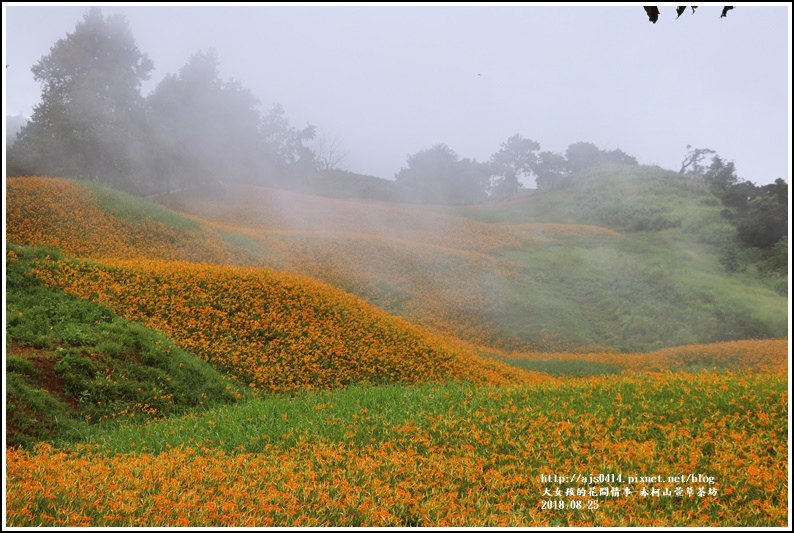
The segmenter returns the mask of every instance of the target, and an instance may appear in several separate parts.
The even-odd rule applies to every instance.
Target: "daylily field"
[[[610,252],[623,253],[614,292],[633,259],[635,237],[602,227],[581,224],[481,222],[444,208],[332,199],[246,186],[231,186],[216,194],[185,193],[153,201],[129,199],[103,189],[53,177],[7,179],[6,262],[20,261],[28,248],[45,247],[60,253],[30,260],[30,274],[45,286],[106,307],[119,316],[159,332],[245,389],[236,403],[165,416],[159,413],[170,400],[157,390],[139,391],[144,399],[86,422],[85,438],[6,448],[6,525],[11,526],[221,526],[727,526],[786,527],[789,522],[788,338],[715,338],[716,325],[671,322],[680,338],[714,338],[708,342],[671,342],[640,351],[617,350],[610,341],[630,343],[634,331],[653,338],[652,324],[629,321],[625,340],[609,328],[629,312],[617,306],[586,323],[573,304],[554,301],[547,287],[561,275],[585,282],[590,260],[605,273]],[[109,370],[90,377],[110,385],[124,377]],[[674,286],[676,272],[651,273],[647,275]],[[27,352],[8,341],[5,348],[22,358]]]

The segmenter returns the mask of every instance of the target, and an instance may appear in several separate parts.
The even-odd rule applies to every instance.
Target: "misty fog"
[[[196,218],[251,250],[254,262],[315,277],[363,297],[393,313],[474,342],[526,349],[547,333],[546,317],[575,344],[619,345],[624,349],[721,338],[720,325],[741,321],[741,314],[692,327],[658,324],[657,317],[671,314],[684,291],[677,279],[687,271],[671,258],[707,263],[698,247],[718,248],[725,269],[771,268],[777,277],[767,283],[781,290],[785,227],[787,177],[785,8],[742,8],[721,19],[708,6],[689,16],[650,24],[638,7],[449,6],[149,7],[64,8],[8,6],[8,64],[6,100],[31,117],[7,150],[6,175],[48,175],[102,182]],[[640,252],[643,241],[625,245],[623,232],[649,232],[670,251],[657,258]],[[637,290],[659,304],[643,310],[642,318],[626,319],[625,307]],[[25,90],[20,65],[27,65],[38,83],[38,100]],[[606,292],[619,295],[606,318],[594,318]],[[35,41],[45,43],[45,51],[20,29],[43,16]],[[701,61],[688,60],[683,53],[696,47]],[[762,249],[737,259],[739,247]],[[766,335],[778,326],[757,326]],[[720,201],[732,218],[720,216]],[[619,336],[613,329],[628,320]]]
[[[153,61],[151,76],[141,86],[141,95],[148,98],[168,76],[177,74],[195,54],[217,50],[219,80],[235,80],[256,99],[262,116],[279,103],[289,124],[300,131],[310,123],[345,156],[338,162],[341,169],[390,180],[405,166],[407,156],[442,143],[464,158],[486,161],[510,135],[518,134],[538,142],[542,150],[562,154],[571,143],[590,142],[605,150],[622,149],[642,163],[678,169],[689,145],[716,150],[723,157],[736,163],[740,177],[761,184],[788,177],[788,49],[787,8],[780,6],[742,6],[721,19],[719,6],[707,6],[676,19],[673,7],[663,8],[659,22],[651,25],[641,7],[549,6],[219,6],[103,6],[104,16],[123,14],[140,50]],[[58,39],[73,31],[86,12],[86,7],[23,6],[4,4],[5,116],[31,116],[42,90],[30,71]],[[532,176],[521,181],[534,187]]]

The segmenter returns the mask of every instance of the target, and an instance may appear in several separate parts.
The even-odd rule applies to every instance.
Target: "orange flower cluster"
[[[361,410],[343,420],[352,434],[372,432],[377,423],[378,439],[336,440],[305,433],[289,442],[266,442],[249,433],[235,451],[209,437],[189,447],[182,445],[156,452],[118,453],[93,445],[69,451],[42,445],[32,452],[7,449],[7,523],[12,526],[283,526],[645,526],[786,526],[787,519],[786,379],[767,376],[735,376],[704,373],[629,376],[509,388],[480,387],[457,392],[455,408],[416,413],[416,420],[390,425],[386,413]],[[544,501],[565,502],[566,508],[544,508]],[[619,494],[599,494],[599,487],[618,487]],[[601,475],[623,476],[621,481],[589,479]],[[594,487],[598,496],[577,493]],[[692,473],[696,481],[682,479]],[[552,496],[558,488],[564,496]]]
[[[24,245],[44,246],[58,249],[66,255],[97,258],[105,257],[130,258],[142,257],[217,263],[224,264],[250,262],[251,260],[243,251],[230,246],[208,228],[199,227],[193,231],[176,227],[148,218],[129,220],[110,213],[100,207],[95,190],[83,184],[58,178],[25,177],[8,179],[6,185],[7,206],[6,221],[6,237],[8,242]]]
[[[622,369],[639,372],[682,371],[696,372],[702,369],[714,369],[771,373],[787,373],[790,353],[788,339],[766,339],[764,340],[748,340],[688,345],[663,349],[647,353],[631,354],[595,352],[590,353],[550,352],[515,352],[500,354],[503,360],[529,361],[578,361],[613,365]]]
[[[261,418],[231,437],[214,437],[225,420],[212,414],[194,415],[193,448],[167,442],[185,419],[166,419],[146,426],[146,432],[161,430],[161,449],[119,453],[96,444],[61,451],[42,444],[35,451],[7,450],[6,523],[12,526],[501,526],[785,526],[788,519],[787,340],[743,341],[672,348],[646,354],[492,352],[494,359],[479,358],[473,347],[418,328],[317,279],[355,293],[436,330],[485,344],[495,337],[487,322],[503,281],[521,275],[514,264],[497,256],[503,250],[566,240],[621,237],[602,228],[548,224],[485,224],[454,217],[440,209],[330,200],[244,187],[225,190],[227,204],[187,194],[175,208],[205,219],[194,232],[145,218],[134,222],[101,209],[91,188],[65,180],[27,178],[7,180],[9,242],[57,247],[69,255],[92,260],[40,261],[33,273],[73,294],[107,305],[123,316],[163,331],[182,346],[264,393],[345,387],[354,383],[466,382],[483,385],[443,389],[456,401],[393,422],[395,406],[331,416],[331,395],[311,410],[277,413],[286,426],[280,440],[262,436]],[[549,476],[615,474],[630,476],[705,474],[714,479],[715,496],[640,496],[640,482],[631,484],[631,497],[599,496],[594,509],[586,496],[554,497],[554,488],[577,489],[588,484],[543,481]],[[498,360],[604,363],[630,372],[567,381],[506,366]],[[307,411],[320,413],[301,431],[289,424]],[[542,507],[548,500],[583,503],[581,509]],[[264,269],[223,264],[265,264],[316,278]],[[685,483],[664,480],[644,487],[672,490]],[[344,428],[339,438],[328,426]]]
[[[301,276],[248,267],[226,267],[191,263],[136,260],[104,264],[76,261],[44,262],[34,269],[35,274],[73,294],[106,305],[122,316],[162,331],[186,349],[210,361],[256,389],[272,392],[282,392],[300,388],[332,388],[354,383],[412,382],[457,379],[478,382],[514,382],[528,379],[529,374],[495,361],[487,361],[448,343],[333,287]]]
[[[382,236],[332,233],[324,234],[310,233],[282,235],[261,231],[249,237],[267,251],[269,264],[280,270],[298,272],[341,288],[411,321],[447,334],[480,342],[492,341],[498,336],[490,322],[489,315],[499,303],[502,280],[512,275],[512,266],[508,261],[484,254],[390,239]]]

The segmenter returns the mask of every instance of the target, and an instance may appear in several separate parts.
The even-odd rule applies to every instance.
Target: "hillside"
[[[606,348],[622,351],[644,351],[682,344],[784,336],[787,331],[787,301],[768,284],[747,275],[728,274],[719,263],[719,243],[734,230],[720,217],[719,201],[701,185],[676,173],[650,167],[609,167],[585,171],[569,178],[567,187],[500,204],[460,208],[346,201],[257,188],[240,188],[224,191],[222,199],[191,193],[163,200],[168,207],[236,230],[276,268],[301,272],[348,290],[397,315],[475,343],[504,348],[538,350]]]
[[[551,527],[784,526],[788,518],[788,378],[787,301],[756,277],[723,272],[709,236],[725,229],[706,192],[679,193],[675,180],[643,167],[636,173],[589,172],[588,182],[499,204],[458,208],[352,201],[233,184],[209,194],[193,190],[151,202],[102,187],[51,178],[12,178],[7,185],[6,524],[23,527],[326,526]],[[644,190],[648,178],[667,213],[632,210],[632,195]],[[600,182],[603,207],[584,204]],[[615,206],[609,188],[624,195]],[[627,213],[612,221],[615,208]]]
[[[709,190],[705,183],[695,181],[691,177],[657,167],[616,165],[610,166],[590,167],[568,176],[554,189],[541,191],[533,190],[521,198],[499,204],[480,206],[451,208],[452,213],[478,220],[510,224],[545,222],[591,224],[607,227],[623,232],[654,232],[672,228],[681,229],[683,235],[693,236],[700,243],[717,244],[733,228],[720,217],[721,203]]]
[[[365,303],[351,295],[305,277],[260,269],[169,261],[125,260],[82,261],[64,258],[57,250],[9,244],[7,250],[6,436],[8,445],[29,447],[40,441],[69,441],[83,437],[92,425],[125,419],[142,421],[202,410],[218,403],[234,403],[253,394],[293,392],[298,389],[326,389],[361,384],[463,381],[470,383],[526,383],[543,378],[505,363],[480,357],[473,351],[434,336]]]
[[[86,257],[143,258],[260,266],[303,274],[350,292],[390,313],[437,332],[488,347],[513,350],[590,350],[597,348],[629,352],[646,351],[685,344],[786,336],[787,330],[787,301],[759,280],[744,275],[726,273],[719,264],[714,235],[728,231],[710,194],[692,189],[685,190],[677,174],[646,167],[594,171],[580,176],[568,188],[500,205],[452,208],[344,200],[249,186],[227,186],[223,191],[178,193],[156,199],[168,209],[118,193],[57,181],[9,180],[9,241],[58,247],[68,254]],[[90,213],[84,221],[69,216],[76,211]],[[32,207],[52,195],[46,209]],[[637,209],[652,202],[657,208]]]
[[[420,381],[519,382],[528,380],[526,374],[504,364],[483,359],[459,347],[453,346],[344,292],[306,277],[259,268],[224,267],[204,264],[142,260],[94,262],[45,260],[34,263],[32,274],[51,286],[61,286],[67,293],[108,306],[121,315],[166,334],[180,345],[255,390],[286,392],[296,389],[343,387],[353,383],[410,383]]]
[[[56,250],[8,245],[6,253],[6,343],[5,347],[6,409],[6,445],[30,447],[41,441],[78,439],[94,424],[125,418],[144,420],[192,412],[218,404],[235,403],[247,395],[246,388],[181,348],[170,338],[121,317],[107,307],[65,294],[62,290],[45,286],[41,279],[31,275],[31,265],[40,260],[62,258]]]

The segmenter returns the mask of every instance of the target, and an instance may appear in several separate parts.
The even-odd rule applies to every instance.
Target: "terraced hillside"
[[[673,173],[642,167],[634,172],[625,169],[584,177],[580,187],[493,206],[455,208],[346,201],[252,187],[228,188],[212,195],[193,193],[162,200],[169,207],[244,235],[251,248],[259,251],[274,268],[304,273],[350,291],[393,313],[424,326],[478,344],[514,350],[584,350],[595,347],[625,351],[644,351],[683,344],[784,336],[787,331],[786,298],[749,276],[728,275],[719,263],[716,244],[730,229],[721,218],[714,197]]]

